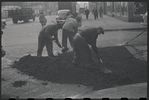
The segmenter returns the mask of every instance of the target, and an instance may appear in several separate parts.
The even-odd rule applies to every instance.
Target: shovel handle
[[[100,61],[103,65],[103,62],[101,58],[100,57]]]

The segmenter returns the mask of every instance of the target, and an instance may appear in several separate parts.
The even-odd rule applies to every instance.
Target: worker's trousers
[[[92,61],[92,56],[91,51],[88,44],[84,38],[79,35],[78,36],[78,32],[74,37],[73,40],[73,44],[74,58],[73,62],[74,64],[87,63],[91,63]]]
[[[41,36],[38,36],[38,45],[37,56],[42,56],[42,52],[45,45],[47,50],[48,56],[53,56],[53,44],[51,40],[49,38]]]
[[[69,40],[71,47],[73,47],[72,42],[73,38],[75,34],[74,32],[69,31],[65,29],[63,29],[62,32],[62,45],[65,49],[68,48],[67,45],[67,38],[69,38]]]

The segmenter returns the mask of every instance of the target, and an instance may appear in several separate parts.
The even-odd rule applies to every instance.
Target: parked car
[[[83,25],[81,24],[82,22],[82,16],[77,14],[74,14],[72,15],[70,10],[68,9],[62,9],[64,10],[60,10],[59,9],[58,14],[56,17],[56,22],[61,24],[63,22],[68,18],[73,17],[73,18],[78,16],[80,19],[79,26]]]
[[[68,17],[72,16],[70,10],[68,9],[62,9],[64,10],[60,10],[59,9],[58,14],[56,17],[56,21],[57,23],[61,23],[65,21]]]
[[[6,26],[6,20],[5,19],[1,19],[1,27],[3,30]]]

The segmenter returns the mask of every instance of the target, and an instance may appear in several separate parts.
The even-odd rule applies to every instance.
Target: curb
[[[146,27],[140,27],[136,28],[127,28],[115,29],[104,29],[104,31],[119,31],[132,30],[144,30],[148,28]],[[78,30],[79,31],[87,26],[83,26],[85,27],[79,27]]]
[[[148,28],[145,27],[141,27],[143,28],[128,28],[116,29],[104,29],[104,31],[116,31],[129,30],[144,30]]]

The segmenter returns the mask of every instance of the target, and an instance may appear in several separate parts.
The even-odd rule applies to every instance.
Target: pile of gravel
[[[28,55],[21,58],[20,59],[19,61],[15,61],[13,65],[12,66],[13,68],[17,68],[19,70],[24,74],[26,74],[40,80],[63,84],[80,84],[88,86],[93,86],[94,89],[100,89],[112,87],[116,85],[121,85],[130,84],[132,83],[146,81],[146,76],[147,76],[146,72],[147,63],[143,61],[137,59],[131,55],[129,51],[124,47],[106,47],[98,49],[103,60],[104,64],[103,66],[112,70],[114,72],[111,74],[106,74],[99,70],[101,69],[98,67],[103,65],[96,66],[92,65],[87,67],[88,66],[82,65],[76,67],[71,64],[73,59],[73,52],[69,52],[53,58],[47,57],[40,57]],[[132,80],[139,77],[135,74],[139,74],[139,76],[144,78],[139,78],[139,80]],[[95,58],[95,55],[93,55],[93,58]],[[140,73],[140,71],[145,71],[143,72]],[[140,68],[138,69],[136,71],[136,68]]]

